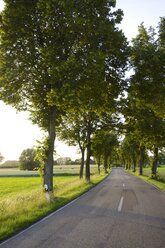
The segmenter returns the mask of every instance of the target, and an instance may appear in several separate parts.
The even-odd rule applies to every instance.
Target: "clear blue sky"
[[[120,25],[128,39],[130,40],[137,35],[138,27],[143,21],[146,27],[152,26],[156,28],[161,17],[165,16],[165,0],[117,0],[117,8],[121,8],[124,12],[124,17],[121,25]]]
[[[17,113],[11,106],[6,106],[0,101],[0,113],[1,117],[0,126],[0,151],[5,158],[5,160],[12,159],[18,159],[19,156],[23,149],[30,148],[35,144],[35,140],[41,138],[41,134],[39,129],[28,121],[28,115],[25,113]],[[124,17],[121,25],[120,26],[129,40],[136,36],[140,23],[144,21],[144,25],[148,28],[150,26],[157,27],[160,17],[165,16],[165,0],[117,0],[117,8],[121,8],[124,12]],[[71,157],[73,159],[77,157],[76,153],[76,149],[71,148],[67,148],[67,147],[58,142],[56,148],[59,155]],[[3,8],[3,2],[4,1],[0,0],[0,10],[4,9]]]

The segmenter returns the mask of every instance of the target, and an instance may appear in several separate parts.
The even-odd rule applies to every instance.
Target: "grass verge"
[[[91,176],[91,181],[92,182],[88,183],[84,180],[79,180],[78,176],[63,176],[55,177],[54,188],[54,192],[52,196],[52,201],[48,203],[46,199],[45,195],[40,187],[40,183],[39,178],[16,178],[11,181],[10,182],[11,178],[3,178],[3,183],[11,189],[9,191],[3,187],[4,191],[3,195],[3,189],[1,193],[0,208],[0,242],[7,238],[41,219],[50,213],[56,210],[86,192],[93,187],[102,181],[108,175],[102,174],[100,175],[95,175]],[[16,179],[17,185],[12,188]],[[21,185],[24,185],[24,187],[21,190]],[[30,188],[30,191],[27,189]]]
[[[153,179],[149,179],[151,178],[147,175],[140,176],[138,172],[136,171],[137,172],[133,172],[130,170],[125,170],[131,174],[136,176],[140,178],[145,181],[146,181],[152,184],[161,190],[165,192],[165,183],[164,182]]]

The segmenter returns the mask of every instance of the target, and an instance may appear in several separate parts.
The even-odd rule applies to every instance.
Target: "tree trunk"
[[[133,162],[133,172],[136,172],[136,159],[134,157]]]
[[[139,166],[139,175],[143,175],[143,169],[144,161],[144,157],[145,147],[144,146],[140,146],[140,153]]]
[[[98,172],[100,175],[100,170],[101,162],[101,158],[100,155],[97,161],[98,167]]]
[[[87,147],[86,145],[87,150],[86,163],[86,181],[89,182],[90,182],[90,165],[91,149],[91,132],[90,121],[88,121],[87,130]]]
[[[137,161],[135,152],[132,156],[133,168],[133,172],[136,172],[136,167]]]
[[[157,175],[157,171],[158,157],[158,148],[156,147],[154,147],[154,158],[152,166],[152,175],[155,179]]]
[[[106,174],[108,173],[108,169],[107,171],[108,167],[108,156],[104,155],[104,169]]]
[[[81,149],[82,158],[81,159],[80,172],[80,179],[84,178],[83,177],[84,165],[84,159],[85,149]]]
[[[56,135],[55,123],[56,121],[56,107],[51,107],[49,123],[48,140],[49,144],[48,145],[47,156],[47,160],[45,161],[44,174],[44,185],[45,191],[50,192],[54,191],[53,190],[53,159],[54,147],[54,143]]]
[[[91,153],[90,149],[90,145],[91,144],[87,145],[87,149],[86,164],[86,181],[89,182],[90,182],[90,159]]]
[[[131,161],[129,159],[128,166],[128,170],[132,169],[131,168]]]

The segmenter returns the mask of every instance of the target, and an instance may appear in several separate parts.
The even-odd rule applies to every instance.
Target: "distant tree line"
[[[0,168],[19,168],[19,161],[13,160],[8,160],[4,162],[5,163],[0,164]]]
[[[59,158],[54,161],[54,165],[81,165],[81,159],[77,159],[73,160],[69,157],[62,157],[60,158]],[[96,164],[96,162],[95,161],[91,159],[90,162],[90,164]]]

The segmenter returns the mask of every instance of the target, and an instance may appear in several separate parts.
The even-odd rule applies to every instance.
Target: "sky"
[[[155,28],[157,27],[161,17],[165,16],[165,1],[163,0],[117,0],[117,4],[116,7],[121,9],[124,11],[124,15],[122,23],[120,26],[124,32],[129,41],[137,35],[138,27],[143,21],[146,28],[148,28],[151,26]]]
[[[36,125],[32,125],[28,117],[28,113],[17,113],[15,109],[10,106],[5,105],[1,100],[0,102],[0,153],[4,156],[5,160],[18,160],[21,153],[25,149],[33,147],[36,143],[36,140],[41,140],[42,136],[42,132]],[[116,7],[122,9],[124,12],[124,17],[122,23],[120,27],[124,32],[129,41],[136,36],[138,31],[138,27],[143,21],[145,27],[148,28],[151,26],[156,28],[161,17],[165,16],[165,0],[117,0],[117,4]],[[73,147],[69,147],[61,142],[57,141],[55,143],[55,148],[57,152],[57,157],[64,156],[71,157],[73,160],[81,156],[77,152],[77,148]],[[4,4],[2,0],[0,0],[0,11],[3,10]]]

